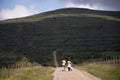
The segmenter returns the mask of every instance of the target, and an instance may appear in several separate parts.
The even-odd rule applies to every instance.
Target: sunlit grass
[[[86,71],[102,79],[103,80],[120,80],[120,67],[116,66],[105,65],[99,64],[90,64],[86,65],[79,67],[78,68]]]
[[[9,78],[4,79],[0,79],[1,80],[53,80],[53,78],[52,74],[54,70],[54,68],[50,67],[46,67],[36,66],[38,67],[34,67],[24,68],[20,70],[20,71],[13,75]]]

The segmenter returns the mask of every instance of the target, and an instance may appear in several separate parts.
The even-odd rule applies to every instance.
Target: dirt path
[[[62,69],[63,68],[59,67],[57,68],[56,69],[54,73],[53,72],[54,78],[53,80],[102,80],[98,78],[97,78],[94,76],[86,72],[81,70],[73,69],[73,71],[67,71],[67,68],[65,72],[64,70],[62,73]]]

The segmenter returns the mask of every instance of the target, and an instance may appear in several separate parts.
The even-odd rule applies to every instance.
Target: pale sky
[[[35,14],[44,12],[57,9],[64,8],[68,8],[72,7],[79,8],[87,8],[97,10],[101,10],[116,11],[120,11],[120,0],[0,0],[0,20],[10,19],[15,18],[23,17],[33,15]]]

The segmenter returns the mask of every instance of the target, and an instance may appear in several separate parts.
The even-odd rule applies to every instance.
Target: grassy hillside
[[[119,17],[120,12],[95,11],[86,9],[73,8],[70,8],[66,9],[62,9],[48,12],[34,15],[29,17],[15,19],[2,21],[0,23],[0,66],[11,64],[18,60],[22,57],[24,57],[24,56],[28,58],[32,61],[36,61],[43,65],[53,65],[53,51],[57,50],[58,61],[59,61],[63,58],[71,59],[74,63],[78,63],[87,59],[93,58],[97,58],[107,56],[120,56],[120,15]]]

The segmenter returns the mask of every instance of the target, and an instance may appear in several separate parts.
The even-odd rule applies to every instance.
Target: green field
[[[87,71],[87,72],[92,74],[102,79],[103,80],[120,80],[120,67],[118,66],[113,66],[102,64],[89,64],[85,65],[77,68],[80,69]]]

